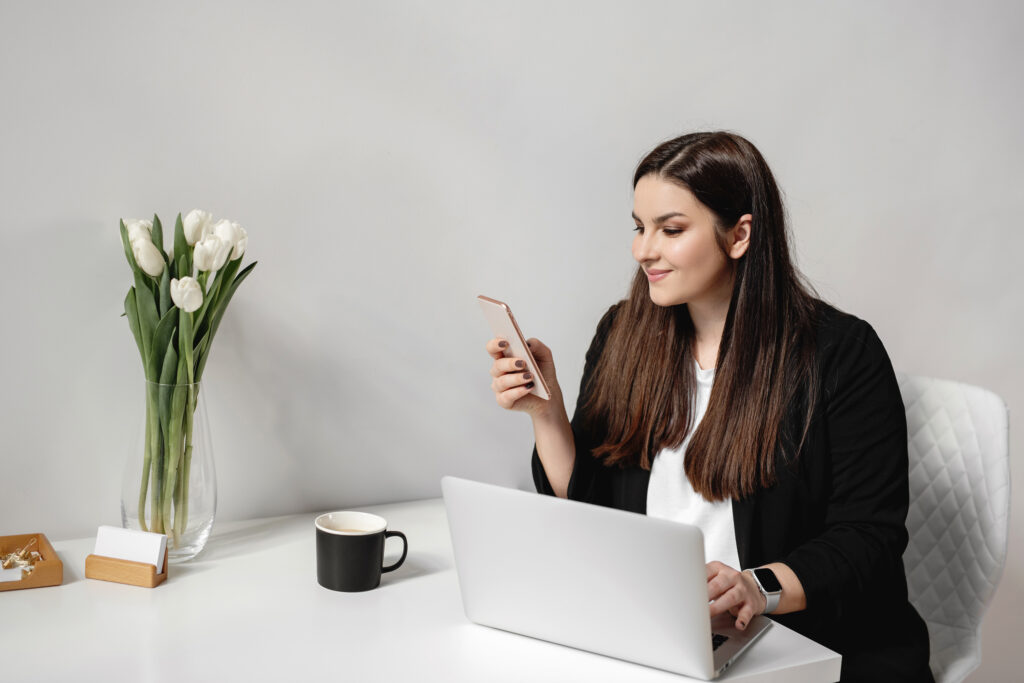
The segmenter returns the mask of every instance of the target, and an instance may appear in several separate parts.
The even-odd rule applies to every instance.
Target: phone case
[[[508,341],[509,345],[504,351],[504,357],[514,357],[525,360],[528,370],[534,377],[534,386],[530,393],[547,401],[551,396],[545,381],[518,325],[508,305],[500,301],[481,295],[477,299],[495,337]]]

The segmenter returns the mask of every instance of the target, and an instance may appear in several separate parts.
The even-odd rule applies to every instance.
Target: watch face
[[[781,585],[772,570],[765,568],[760,568],[752,570],[764,590],[768,593],[780,592],[782,589]]]

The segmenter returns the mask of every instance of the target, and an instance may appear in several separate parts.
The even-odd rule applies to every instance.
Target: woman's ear
[[[752,227],[752,214],[743,214],[734,226],[729,232],[728,243],[728,255],[733,259],[738,259],[744,255],[749,246]]]

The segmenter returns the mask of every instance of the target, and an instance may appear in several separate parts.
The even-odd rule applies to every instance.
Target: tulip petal
[[[131,244],[126,227],[122,219],[120,222],[120,232],[127,260],[134,274],[135,273],[139,273],[141,270],[135,259]]]

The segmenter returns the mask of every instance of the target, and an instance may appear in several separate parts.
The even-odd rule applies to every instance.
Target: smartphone
[[[547,401],[551,397],[546,383],[519,327],[508,305],[500,301],[481,295],[477,299],[495,337],[507,341],[509,345],[503,351],[504,357],[514,357],[524,360],[527,365],[526,372],[530,372],[534,379],[534,386],[530,393]]]

